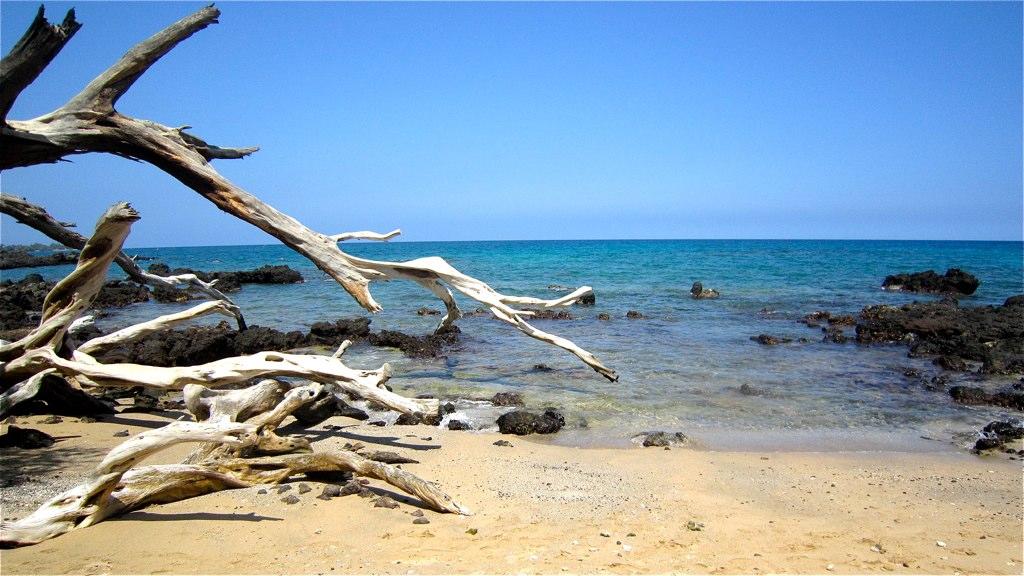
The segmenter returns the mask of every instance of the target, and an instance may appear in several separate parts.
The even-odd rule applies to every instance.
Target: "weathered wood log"
[[[19,222],[36,230],[67,247],[80,250],[85,246],[87,238],[69,229],[75,224],[55,220],[45,209],[26,200],[6,193],[0,193],[0,211],[13,217]],[[194,274],[184,274],[169,276],[162,276],[145,271],[129,256],[119,251],[113,260],[131,279],[141,284],[169,289],[182,288],[192,288],[214,300],[220,300],[225,302],[232,316],[236,319],[240,330],[246,329],[246,323],[238,306],[229,298],[215,287],[216,280],[209,282],[204,282]]]
[[[368,290],[370,281],[402,279],[417,282],[442,299],[448,311],[437,329],[447,328],[459,315],[449,287],[488,306],[495,315],[527,335],[565,349],[612,381],[618,376],[588,352],[569,341],[534,328],[524,320],[530,312],[517,310],[511,305],[526,304],[547,307],[568,305],[591,290],[587,286],[557,301],[502,295],[481,281],[462,274],[440,258],[432,257],[403,262],[382,262],[354,257],[340,250],[338,241],[350,238],[392,237],[364,232],[327,235],[309,229],[295,219],[271,207],[220,175],[208,162],[215,158],[242,158],[257,148],[227,149],[212,146],[181,129],[124,116],[113,109],[118,99],[150,66],[179,43],[215,21],[220,12],[211,6],[184,18],[139,44],[58,110],[28,121],[9,121],[0,134],[0,169],[56,161],[68,155],[90,152],[105,152],[149,162],[188,186],[221,209],[265,231],[304,256],[341,285],[362,307],[374,313],[382,310]]]
[[[6,120],[7,115],[20,93],[31,84],[60,51],[82,25],[75,20],[75,13],[73,9],[68,11],[62,24],[55,26],[46,21],[44,7],[40,6],[35,18],[23,36],[11,50],[9,54],[0,61],[0,121]]]
[[[38,543],[77,528],[87,527],[123,510],[111,495],[122,480],[124,473],[140,460],[170,446],[184,442],[237,442],[237,435],[253,429],[250,425],[229,422],[207,423],[174,422],[163,427],[140,434],[114,448],[94,470],[89,480],[49,500],[33,513],[17,521],[0,521],[0,547],[10,547]]]
[[[103,285],[109,265],[119,251],[134,222],[140,218],[138,214],[128,203],[118,203],[107,210],[100,219],[93,234],[83,247],[75,270],[55,285],[44,299],[41,324],[26,336],[18,341],[0,347],[0,362],[11,360],[21,355],[28,350],[44,348],[51,351],[61,346],[65,334],[71,324],[92,304]],[[17,373],[9,362],[2,368],[5,378]]]
[[[77,351],[92,356],[105,351],[112,347],[138,340],[150,334],[164,330],[177,324],[209,314],[217,313],[232,317],[236,317],[235,313],[236,307],[227,302],[220,300],[216,300],[203,303],[183,311],[158,317],[152,320],[130,326],[85,342],[77,347]]]

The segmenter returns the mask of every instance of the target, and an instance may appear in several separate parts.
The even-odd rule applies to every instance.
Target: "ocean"
[[[720,450],[959,450],[972,444],[977,430],[993,419],[1021,416],[1000,408],[956,405],[944,392],[930,391],[902,376],[907,367],[932,375],[942,372],[927,359],[909,358],[905,347],[823,343],[821,330],[796,321],[815,310],[856,315],[865,305],[905,303],[937,297],[881,291],[880,284],[887,274],[959,267],[977,276],[982,284],[974,295],[960,299],[963,306],[1001,304],[1008,296],[1024,293],[1022,242],[710,240],[594,241],[517,241],[346,243],[343,248],[354,255],[394,261],[437,255],[503,293],[556,298],[549,285],[594,287],[596,306],[570,308],[575,320],[536,320],[537,327],[573,340],[619,373],[619,382],[608,382],[570,354],[537,341],[488,316],[463,318],[461,342],[441,360],[410,359],[393,350],[356,345],[345,356],[348,366],[373,369],[389,361],[396,374],[390,383],[398,392],[458,398],[459,417],[485,427],[498,415],[487,403],[471,401],[502,391],[520,391],[530,407],[558,406],[566,416],[568,428],[545,441],[582,446],[626,446],[637,432],[653,430],[682,431],[699,447]],[[128,253],[202,270],[237,270],[282,263],[301,271],[307,282],[295,285],[247,285],[233,296],[250,324],[305,331],[313,322],[366,314],[339,286],[303,258],[280,245],[127,249]],[[438,318],[415,314],[423,306],[443,310],[443,305],[414,283],[374,283],[370,288],[385,310],[372,317],[371,329],[392,329],[421,334],[431,331]],[[114,328],[188,307],[150,302],[115,311],[97,322],[103,328]],[[50,279],[64,276],[71,266],[4,271],[4,280],[39,272]],[[693,300],[688,293],[694,280],[722,292],[718,300]],[[767,347],[749,339],[762,333],[810,341]],[[994,388],[1013,382],[1012,377],[988,380],[979,385]],[[763,397],[741,394],[743,384],[764,390]],[[476,309],[478,303],[459,297],[464,312]],[[625,319],[628,310],[640,311],[647,319]],[[596,319],[601,312],[611,315],[610,322]],[[112,266],[111,277],[123,276]],[[539,363],[553,370],[536,370]]]

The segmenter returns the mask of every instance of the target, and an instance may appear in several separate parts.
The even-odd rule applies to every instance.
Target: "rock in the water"
[[[964,372],[969,370],[969,366],[963,359],[956,356],[950,356],[940,356],[934,360],[934,364],[935,364],[946,370]]]
[[[992,405],[1024,411],[1024,392],[1016,391],[1002,391],[994,393],[990,393],[979,387],[963,386],[954,386],[949,389],[949,394],[955,402],[967,405]]]
[[[441,332],[423,336],[414,336],[395,331],[385,330],[369,335],[368,341],[375,346],[398,348],[410,357],[434,358],[442,356],[443,349],[447,346],[455,343],[458,339],[460,331],[457,326],[452,325]]]
[[[448,423],[448,430],[458,431],[471,430],[471,426],[467,423],[463,421],[459,420],[450,420]]]
[[[701,282],[697,281],[692,284],[690,291],[691,297],[694,299],[712,299],[719,298],[720,294],[717,290],[706,288],[704,288]]]
[[[530,320],[573,320],[574,318],[571,313],[565,310],[540,309],[531,311],[535,313],[530,318]]]
[[[554,409],[547,409],[543,414],[539,414],[522,410],[516,410],[502,415],[497,420],[500,432],[506,434],[526,435],[531,434],[547,434],[554,433],[561,429],[565,423],[563,415]]]
[[[804,316],[799,322],[806,324],[809,327],[817,327],[821,325],[821,323],[826,322],[831,318],[831,313],[827,311],[816,311]]]
[[[417,315],[422,316],[432,316],[441,315],[441,312],[437,310],[425,307],[421,307],[416,311]]]
[[[592,306],[596,304],[596,295],[592,292],[585,294],[575,301],[575,305],[588,306]]]
[[[0,270],[30,267],[43,267],[70,264],[76,264],[78,260],[78,251],[64,250],[51,250],[44,254],[40,254],[26,246],[0,246]]]
[[[975,445],[975,450],[987,450],[999,448],[1015,440],[1024,438],[1024,425],[1018,422],[1002,421],[993,421],[984,427],[979,434],[981,436],[977,441]]]
[[[490,400],[494,406],[515,406],[520,407],[525,405],[521,395],[516,392],[498,392]]]
[[[823,342],[828,342],[840,344],[848,342],[851,339],[846,335],[842,329],[836,326],[830,326],[824,329],[824,333]]]
[[[790,338],[777,337],[766,334],[761,334],[755,337],[751,337],[750,339],[763,345],[772,346],[792,342]]]
[[[43,432],[35,429],[23,428],[11,425],[8,428],[7,432],[0,437],[0,447],[9,448],[9,447],[25,449],[37,449],[52,446],[55,442],[54,438]]]
[[[640,444],[645,447],[665,447],[688,444],[689,440],[687,436],[680,432],[671,433],[662,431],[652,431],[650,432],[643,432],[634,436],[631,441]]]
[[[599,313],[597,317],[598,320],[607,321],[611,320],[611,318],[610,314],[606,313]]]
[[[640,312],[632,310],[628,310],[626,314],[626,319],[643,319],[647,317]]]
[[[949,268],[942,277],[932,270],[921,272],[890,275],[885,278],[882,285],[884,289],[911,292],[957,294],[970,295],[974,293],[980,284],[979,280],[972,275],[957,268]]]

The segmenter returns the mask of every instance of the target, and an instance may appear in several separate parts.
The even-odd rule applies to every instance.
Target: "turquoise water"
[[[1000,409],[956,406],[946,395],[906,381],[900,369],[912,366],[932,375],[940,372],[926,359],[907,359],[905,347],[821,343],[822,334],[795,321],[814,310],[856,314],[863,306],[880,303],[899,304],[932,297],[889,293],[878,288],[886,274],[961,266],[983,281],[975,295],[961,299],[963,305],[1001,304],[1008,296],[1024,292],[1021,242],[974,242],[682,240],[678,241],[578,241],[351,243],[345,249],[360,256],[394,261],[439,254],[467,274],[481,278],[503,293],[553,297],[549,284],[595,287],[597,306],[572,308],[576,321],[535,321],[540,328],[570,338],[619,372],[620,382],[609,383],[569,354],[526,337],[511,327],[486,316],[461,319],[462,343],[443,360],[409,360],[390,350],[358,345],[345,355],[349,366],[373,368],[390,361],[396,374],[391,383],[398,391],[479,397],[505,390],[521,391],[531,406],[555,405],[563,408],[572,427],[553,440],[560,443],[621,445],[635,432],[654,429],[681,430],[710,448],[886,449],[943,450],[973,442],[969,435],[995,417],[1020,416]],[[301,271],[307,282],[289,286],[246,286],[234,297],[251,324],[303,330],[315,321],[364,314],[344,291],[308,262],[281,245],[136,249],[128,252],[154,256],[170,265],[209,270],[249,269],[264,264],[287,264]],[[375,283],[371,289],[386,311],[374,316],[372,326],[426,334],[437,319],[415,315],[421,306],[444,309],[431,295],[410,282]],[[108,316],[100,324],[115,327],[185,307],[144,303]],[[811,339],[812,343],[765,347],[748,339],[761,333]],[[719,300],[692,301],[688,290],[695,279],[723,294]],[[5,271],[4,278],[17,278],[31,271],[58,278],[71,267]],[[494,416],[468,402],[461,406],[468,417],[485,420]],[[744,383],[769,392],[769,397],[741,395],[738,389]],[[626,310],[640,310],[649,320],[625,320]],[[537,363],[550,365],[554,372],[533,371]],[[477,304],[460,298],[464,311],[476,308]],[[994,387],[1012,381],[1007,378],[983,384]],[[600,312],[610,313],[612,321],[597,321]]]

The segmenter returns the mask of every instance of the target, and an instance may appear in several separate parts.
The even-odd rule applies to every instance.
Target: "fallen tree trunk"
[[[206,198],[222,210],[265,231],[304,256],[341,285],[364,308],[374,313],[382,310],[368,290],[370,281],[402,279],[417,282],[442,299],[448,312],[437,329],[444,329],[458,318],[458,309],[448,287],[488,306],[494,315],[527,335],[569,351],[606,378],[615,381],[618,376],[588,352],[569,341],[534,328],[525,321],[530,312],[513,309],[512,305],[566,306],[592,290],[587,286],[555,301],[499,294],[484,282],[460,273],[441,258],[432,257],[403,262],[382,262],[354,257],[340,250],[338,242],[349,238],[386,239],[394,235],[362,232],[327,235],[309,229],[295,219],[271,207],[220,175],[208,162],[216,158],[242,158],[258,148],[231,149],[212,146],[183,130],[122,115],[114,109],[116,102],[149,67],[179,43],[217,20],[220,11],[210,6],[184,18],[139,44],[59,109],[29,121],[8,121],[0,133],[0,169],[57,161],[66,156],[88,152],[105,152],[149,162]]]

